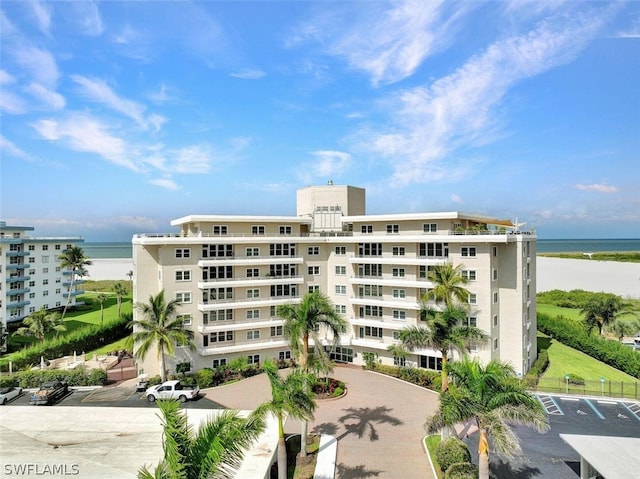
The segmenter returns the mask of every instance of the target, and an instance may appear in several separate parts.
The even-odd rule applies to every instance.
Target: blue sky
[[[80,235],[91,241],[128,241],[135,232],[171,232],[169,220],[189,214],[295,214],[295,189],[312,184],[349,184],[366,188],[368,214],[439,211],[462,211],[525,221],[543,238],[640,238],[640,2],[523,1],[509,2],[394,1],[340,2],[214,2],[74,1],[38,2],[4,0],[0,5],[0,141],[1,169],[0,218],[11,224],[35,225],[37,235]]]

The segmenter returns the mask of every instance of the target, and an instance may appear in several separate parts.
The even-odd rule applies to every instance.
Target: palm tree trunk
[[[446,370],[447,368],[447,356],[443,350],[442,355],[442,363],[441,384],[441,388],[442,392],[444,392],[448,390],[448,375]]]
[[[487,432],[485,428],[480,428],[479,433],[479,443],[478,447],[479,461],[479,479],[489,479],[489,448],[487,436]]]
[[[161,381],[164,382],[166,381],[165,365],[164,348],[161,347],[159,353],[159,361],[160,373]]]
[[[277,453],[278,471],[278,479],[287,479],[287,456],[286,445],[284,435],[283,421],[282,417],[278,417],[278,426],[279,430],[278,449]]]
[[[302,366],[305,373],[309,373],[309,335],[306,331],[303,336],[302,360]],[[308,430],[308,422],[304,418],[301,422],[301,432],[300,457],[306,457],[307,455],[306,449]],[[308,391],[308,385],[305,381],[304,389],[305,395]]]

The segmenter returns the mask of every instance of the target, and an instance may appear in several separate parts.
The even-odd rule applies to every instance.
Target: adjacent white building
[[[134,301],[143,302],[163,289],[167,298],[180,300],[179,312],[186,327],[194,332],[196,352],[183,348],[167,364],[172,371],[179,362],[195,369],[224,365],[237,356],[246,356],[250,363],[291,357],[288,342],[283,335],[283,320],[276,315],[277,305],[299,302],[307,291],[318,290],[326,294],[350,325],[332,354],[334,360],[363,364],[362,352],[376,352],[384,365],[399,361],[386,349],[398,341],[398,333],[407,326],[417,324],[423,295],[433,286],[426,276],[430,267],[445,263],[461,266],[468,281],[468,323],[484,330],[491,338],[487,346],[470,345],[471,354],[485,360],[498,359],[510,362],[519,374],[525,374],[536,357],[535,277],[536,237],[531,231],[520,231],[509,221],[457,212],[366,215],[364,189],[330,184],[297,190],[297,216],[251,216],[189,215],[170,222],[179,231],[168,234],[140,234],[133,237]],[[421,368],[441,369],[440,352],[429,349],[415,351],[406,361]],[[158,373],[155,355],[150,354],[143,365],[145,372]],[[325,336],[322,347],[329,347],[331,338]]]
[[[4,330],[7,323],[22,320],[30,314],[42,308],[51,309],[62,307],[66,302],[71,279],[71,272],[60,267],[59,255],[65,250],[85,241],[78,237],[34,237],[29,234],[35,228],[28,226],[11,226],[0,220],[0,319]],[[75,304],[75,297],[84,292],[71,287],[71,305]],[[76,279],[76,285],[84,281]]]

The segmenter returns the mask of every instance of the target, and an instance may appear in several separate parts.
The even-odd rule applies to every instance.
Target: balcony
[[[225,257],[203,258],[199,260],[197,264],[199,267],[216,266],[221,266],[226,264],[239,266],[246,265],[258,265],[281,264],[303,264],[303,256],[235,256],[233,257]]]
[[[413,310],[420,311],[420,305],[416,302],[405,299],[394,298],[388,299],[390,298],[366,296],[360,297],[353,296],[349,298],[349,304],[378,306],[388,308],[394,308],[408,310]]]
[[[6,267],[7,270],[23,270],[31,267],[31,264],[27,263],[23,263],[25,264],[7,264]]]
[[[400,287],[429,289],[433,287],[433,283],[425,278],[418,278],[414,275],[402,276],[393,276],[388,274],[381,276],[367,276],[359,275],[349,277],[349,284],[364,285],[374,285]]]
[[[11,276],[6,279],[7,283],[23,282],[26,281],[30,280],[30,276],[21,275],[19,276]]]
[[[197,351],[199,355],[204,356],[237,353],[249,353],[267,349],[280,348],[290,349],[289,341],[279,338],[278,339],[266,340],[250,342],[246,341],[242,342],[234,341],[219,343],[215,346],[202,347],[198,347]]]
[[[79,285],[87,282],[86,281],[86,280],[81,279],[77,279],[72,283],[69,281],[63,282],[62,284],[63,286],[68,288],[71,285]]]
[[[14,289],[8,289],[7,292],[7,296],[14,295],[25,294],[30,292],[32,290],[31,289],[27,287],[22,287],[24,288]]]
[[[8,251],[6,254],[7,257],[23,257],[30,256],[31,253],[28,251]]]
[[[282,284],[301,284],[305,282],[303,276],[297,275],[292,275],[290,276],[270,276],[235,278],[225,278],[202,281],[198,281],[198,288],[202,289],[224,287],[241,287],[250,286]]]
[[[72,291],[70,294],[73,297],[84,294],[86,292],[83,290],[75,290],[77,291]],[[69,297],[69,293],[66,292],[62,294],[65,299]]]
[[[28,300],[20,300],[22,301],[12,302],[8,302],[7,305],[7,309],[15,309],[23,307],[28,305],[32,303]]]
[[[234,320],[230,321],[224,320],[212,322],[198,326],[197,331],[203,334],[221,331],[240,331],[244,330],[269,328],[273,326],[281,326],[284,324],[284,320],[280,319],[266,319],[261,321],[239,320]]]
[[[382,255],[355,255],[349,257],[349,264],[376,264],[399,265],[421,265],[430,266],[446,264],[452,261],[447,257],[437,257],[417,256],[384,254]]]
[[[388,317],[384,318],[380,318],[376,319],[370,318],[350,318],[349,324],[359,326],[366,326],[375,327],[393,330],[400,330],[404,329],[408,325],[412,325],[415,323],[415,319],[410,319],[409,322],[406,320],[394,320]]]
[[[198,310],[203,312],[225,308],[231,308],[235,309],[246,308],[252,308],[266,306],[274,306],[282,304],[299,304],[302,300],[302,296],[274,296],[272,297],[242,298],[236,299],[231,299],[225,298],[198,303]]]

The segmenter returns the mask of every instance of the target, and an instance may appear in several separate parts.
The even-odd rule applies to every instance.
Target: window
[[[493,281],[497,281],[498,277],[498,271],[497,269],[493,269],[492,272],[492,279]]]
[[[395,366],[399,366],[403,367],[406,366],[406,359],[407,358],[403,357],[394,356],[393,360]]]
[[[35,297],[35,292],[31,292],[30,294],[29,292],[29,297],[30,299],[34,299]]]
[[[358,243],[358,256],[382,256],[382,243]]]
[[[320,289],[319,285],[309,285],[308,288],[308,292],[311,293],[315,292],[320,290]]]
[[[47,255],[43,255],[42,258],[42,263],[48,263],[49,261],[49,256]]]
[[[271,285],[270,290],[270,297],[297,297],[297,286],[295,285],[283,284],[285,285]]]
[[[260,310],[258,309],[251,309],[246,311],[246,319],[259,319],[260,317]]]
[[[246,336],[247,340],[255,340],[260,338],[260,330],[250,330],[246,332]]]
[[[228,226],[224,225],[214,225],[213,228],[213,234],[217,236],[220,235],[220,236],[229,234],[228,233]]]
[[[419,278],[423,279],[427,278],[427,266],[421,265],[419,267]]]
[[[250,248],[246,248],[246,256],[249,257],[255,257],[260,256],[260,249],[256,247],[252,247]]]
[[[461,247],[461,256],[464,257],[476,257],[477,252],[476,247],[470,246],[468,247]]]
[[[372,234],[373,232],[373,226],[371,225],[361,225],[361,233],[364,234]]]
[[[176,248],[175,251],[175,258],[190,258],[190,249],[188,248]]]
[[[270,244],[270,256],[295,256],[295,244]]]
[[[48,274],[49,270],[48,268],[43,268],[42,273],[44,274]]]
[[[60,272],[61,270],[61,269],[59,266],[55,268],[56,273],[57,272]]]
[[[252,355],[248,355],[247,358],[247,363],[250,365],[254,364],[257,365],[260,363],[260,355],[258,354],[254,354]]]
[[[229,265],[230,266],[214,266],[204,267],[202,271],[202,277],[203,281],[208,281],[218,279],[229,279],[233,278],[233,267]]]
[[[338,275],[346,275],[346,266],[342,266],[338,265],[336,266],[335,267],[335,274]]]
[[[246,277],[249,278],[257,278],[260,276],[259,269],[260,268],[250,268],[246,269]]]
[[[220,331],[218,332],[210,333],[210,339],[209,337],[211,343],[222,342],[229,342],[234,340],[234,332],[232,331]]]
[[[336,295],[337,294],[345,295],[346,293],[346,286],[344,285],[336,285],[335,288]]]
[[[499,345],[499,339],[497,338],[495,338],[493,342],[493,347],[494,351],[498,349]]]
[[[253,235],[264,235],[265,233],[265,226],[261,225],[254,225],[251,227],[251,231]]]
[[[278,355],[278,359],[282,361],[291,359],[292,355],[291,356],[291,351],[279,351]]]
[[[180,302],[181,303],[191,303],[191,292],[177,292],[176,295],[176,301]]]
[[[362,285],[358,287],[359,297],[363,298],[364,297],[381,297],[383,294],[383,287],[380,285]]]
[[[473,293],[469,293],[468,299],[468,303],[471,304],[476,305],[477,303],[477,294]]]
[[[175,280],[178,281],[191,281],[191,271],[189,270],[180,270],[175,272]]]
[[[31,280],[33,281],[29,281],[29,287],[35,287],[35,281]]]
[[[35,251],[35,245],[28,245],[28,250],[31,251]]]
[[[386,225],[386,230],[387,234],[395,234],[399,233],[399,225],[397,224],[390,224]]]
[[[202,245],[202,258],[215,257],[233,257],[233,245],[229,244],[212,244],[208,245]]]
[[[60,244],[56,244],[55,246],[55,250],[57,251],[61,250],[61,246]]]
[[[339,347],[335,347],[335,348],[330,354],[330,359],[334,361],[338,362],[347,363],[345,362],[353,363],[354,352],[352,348]]]
[[[250,299],[252,298],[256,298],[260,297],[260,291],[258,288],[255,288],[251,289],[247,289],[246,293],[246,297]]]
[[[203,301],[205,304],[209,301],[221,300],[226,299],[233,299],[233,291],[231,287],[226,288],[212,288],[208,290],[203,290]]]
[[[335,309],[338,314],[346,314],[346,305],[335,305]]]
[[[393,297],[396,298],[405,298],[406,296],[406,291],[403,289],[393,289]]]
[[[177,319],[181,321],[182,321],[183,326],[188,326],[192,325],[192,315],[190,314],[182,314],[184,315],[179,315],[175,318]]]
[[[398,341],[401,340],[401,331],[395,330],[393,330],[392,335],[393,335],[393,339],[394,341]]]
[[[55,283],[57,284],[61,283],[61,277],[60,279],[59,277],[55,279]]]
[[[46,291],[43,291],[43,296],[48,296],[49,293],[48,290],[44,290]],[[17,301],[17,297],[16,295],[16,299]]]
[[[405,311],[397,310],[393,310],[392,315],[394,320],[405,321],[406,319],[406,313]]]
[[[420,365],[421,369],[422,368],[440,371],[442,370],[442,358],[433,356],[427,356],[419,355]]]
[[[437,231],[437,224],[435,223],[427,223],[423,224],[423,232],[426,233],[436,233]]]
[[[383,329],[376,327],[364,326],[366,327],[359,327],[359,338],[383,338]]]
[[[279,234],[282,235],[291,235],[292,233],[292,226],[288,225],[283,225],[285,226],[279,226]]]
[[[296,275],[296,264],[273,264],[269,266],[269,274],[274,277],[287,277]]]
[[[477,279],[477,272],[474,270],[462,270],[460,275],[468,281],[476,281]]]
[[[477,327],[477,317],[472,316],[468,316],[467,319],[467,326],[470,327]]]
[[[49,247],[48,245],[42,245],[42,251],[48,251]]]
[[[374,277],[378,277],[382,276],[382,264],[362,264],[358,266],[358,275],[361,277],[368,277],[372,276]]]
[[[346,255],[346,246],[336,246],[335,249],[335,254],[338,255]]]
[[[271,337],[275,337],[282,336],[283,334],[283,326],[272,326],[270,329],[270,335]]]
[[[44,279],[42,284],[44,285],[48,285],[49,281],[48,279]]]
[[[224,309],[222,310],[217,310],[211,311],[207,313],[203,313],[203,324],[207,324],[210,322],[222,321],[229,320],[233,320],[233,309]]]
[[[498,315],[494,315],[493,318],[493,326],[496,327],[498,326]]]
[[[493,257],[497,257],[498,255],[498,248],[497,246],[493,246],[492,249],[492,253]]]
[[[319,255],[319,247],[317,246],[312,246],[308,247],[308,255]]]
[[[445,258],[449,256],[449,243],[419,243],[419,256],[438,257]]]
[[[403,268],[393,268],[392,271],[392,276],[395,277],[405,277],[405,269]]]
[[[406,251],[405,247],[401,247],[397,246],[392,248],[392,252],[393,256],[405,256]]]
[[[220,358],[218,359],[213,359],[212,361],[212,365],[213,369],[215,369],[221,367],[225,367],[227,364],[227,359],[225,358]]]
[[[383,308],[379,306],[373,306],[367,305],[359,307],[359,317],[361,318],[372,317],[376,318],[383,317]]]
[[[29,275],[35,275],[36,271],[35,269],[30,269],[29,271]]]
[[[499,296],[498,292],[494,292],[493,295],[493,303],[496,304],[499,302]]]
[[[319,275],[320,273],[320,267],[318,266],[309,266],[308,269],[308,274],[311,275]]]
[[[59,288],[58,287],[55,291],[56,294],[60,294],[61,293],[61,289]]]

